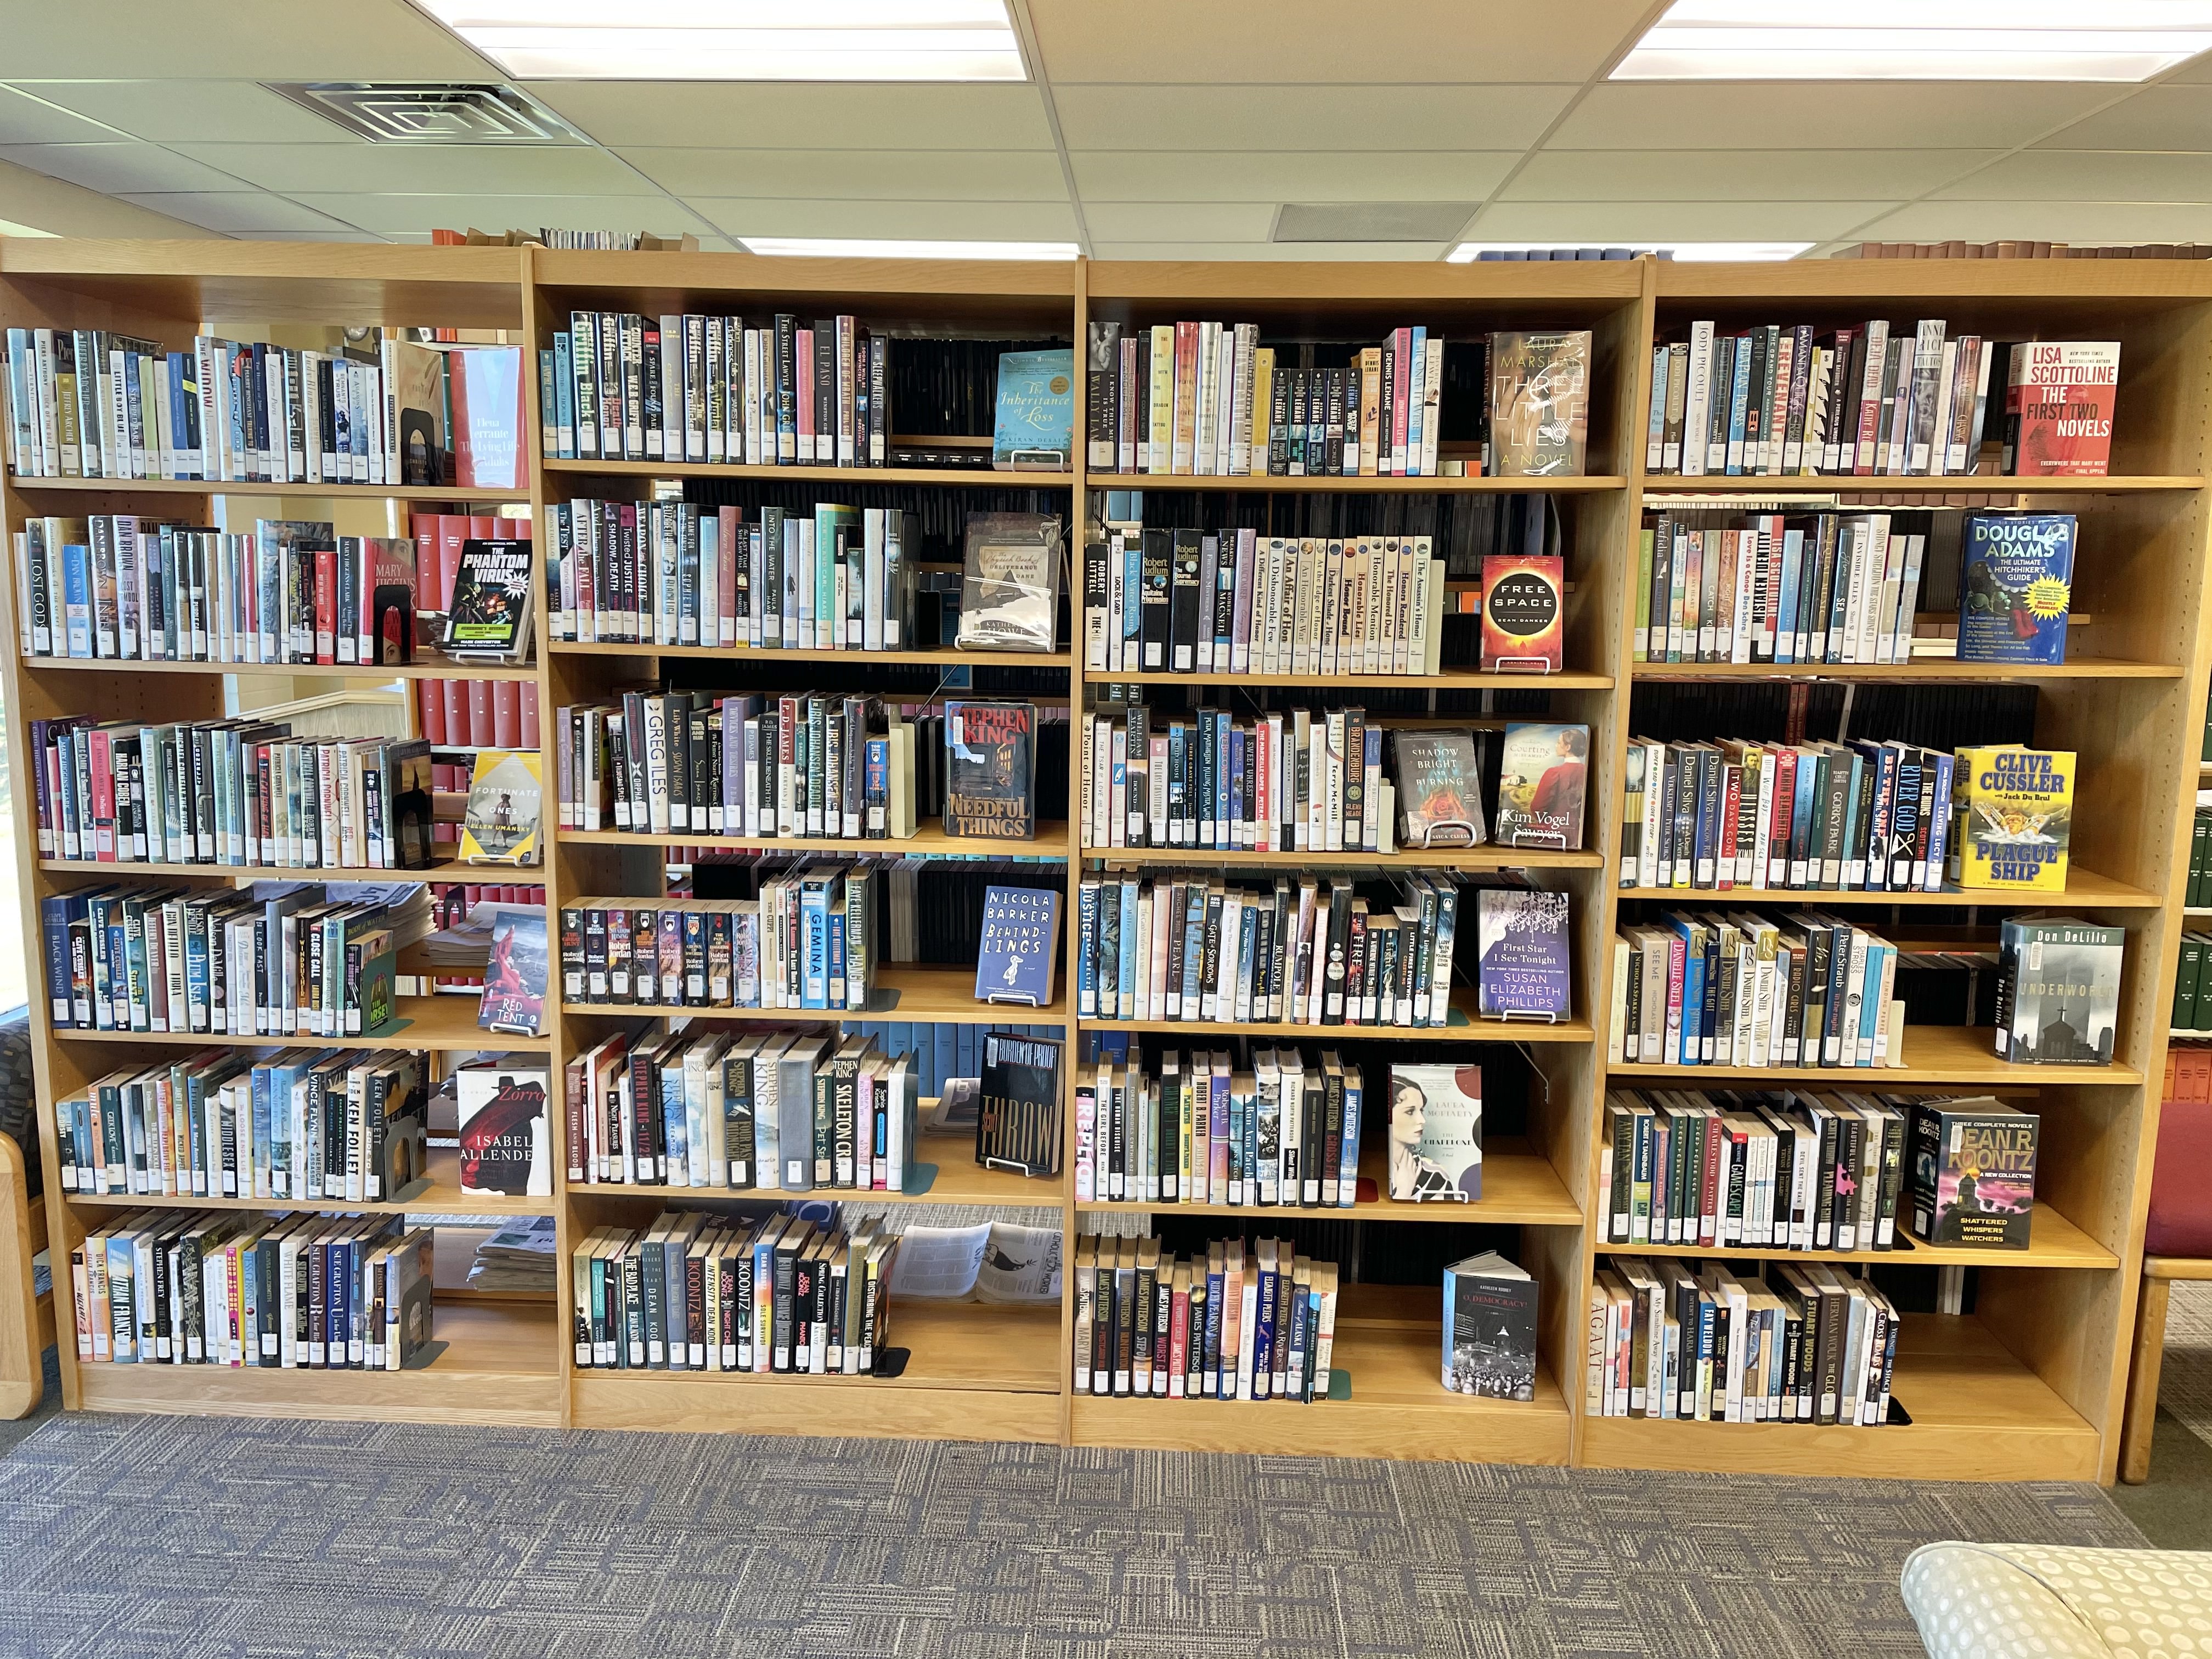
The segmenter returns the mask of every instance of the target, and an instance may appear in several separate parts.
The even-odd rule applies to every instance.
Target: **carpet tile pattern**
[[[2142,1537],[2095,1487],[1800,1480],[898,1442],[668,1436],[304,1422],[67,1415],[49,1419],[0,1461],[0,1554],[10,1563],[11,1593],[0,1600],[0,1655],[10,1659],[1723,1659],[1738,1654],[1846,1659],[1921,1653],[1895,1587],[1902,1560],[1918,1543],[1941,1538],[2138,1547]]]

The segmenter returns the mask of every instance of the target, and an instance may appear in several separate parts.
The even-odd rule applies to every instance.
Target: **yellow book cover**
[[[460,855],[465,862],[523,866],[538,864],[542,805],[541,755],[536,750],[506,751],[488,750],[477,753],[462,829]]]
[[[1249,414],[1249,476],[1265,476],[1268,471],[1268,460],[1273,434],[1272,417],[1273,384],[1276,354],[1273,348],[1256,348],[1253,354],[1253,372]]]
[[[2065,890],[2075,754],[2008,745],[1965,749],[1957,752],[1953,794],[1958,807],[1956,840],[1960,854],[1958,878],[1961,888],[2057,892]]]
[[[1381,459],[1380,440],[1380,409],[1382,351],[1380,347],[1364,348],[1358,356],[1360,429],[1359,439],[1360,476],[1377,476]]]
[[[1171,471],[1176,349],[1175,329],[1170,324],[1152,327],[1150,363],[1148,459],[1144,471],[1164,475]]]

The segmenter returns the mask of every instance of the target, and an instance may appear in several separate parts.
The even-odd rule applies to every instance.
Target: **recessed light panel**
[[[1771,0],[1678,0],[1612,74],[1611,80],[1820,80],[1909,79],[2137,82],[2212,48],[2212,0],[1811,0],[1785,6]]]
[[[1001,0],[633,0],[611,10],[600,0],[417,0],[430,15],[516,78],[723,81],[1019,81],[1026,78],[1018,40]]]

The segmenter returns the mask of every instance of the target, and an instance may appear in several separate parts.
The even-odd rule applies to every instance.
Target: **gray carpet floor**
[[[1942,1537],[2139,1547],[2142,1537],[2094,1486],[1792,1480],[970,1445],[98,1416],[52,1417],[0,1459],[0,1655],[160,1659],[707,1659],[860,1655],[891,1659],[1247,1659],[1355,1655],[1431,1659],[1919,1655],[1895,1585],[1911,1548]]]

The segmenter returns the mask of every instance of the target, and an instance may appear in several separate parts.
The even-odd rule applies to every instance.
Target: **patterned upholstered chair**
[[[1946,1542],[1923,1546],[1908,1559],[1900,1579],[1903,1596],[1930,1659],[2156,1659],[2212,1652],[2212,1553],[2055,1547]]]

